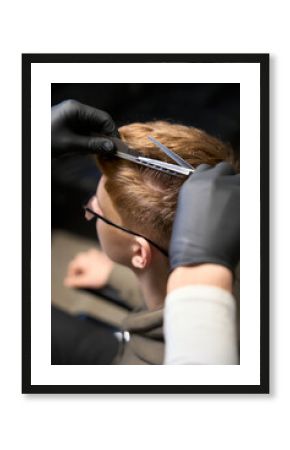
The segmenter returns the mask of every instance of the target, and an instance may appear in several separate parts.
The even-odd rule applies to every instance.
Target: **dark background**
[[[240,84],[207,84],[52,84],[51,97],[52,106],[66,99],[74,99],[86,104],[105,110],[111,115],[118,127],[124,124],[140,121],[156,120],[161,119],[196,127],[202,129],[224,141],[231,143],[235,153],[239,156],[240,128]],[[70,156],[52,162],[52,229],[65,229],[89,237],[95,238],[95,226],[86,222],[83,217],[82,210],[82,204],[96,188],[99,177],[93,158],[89,157]]]

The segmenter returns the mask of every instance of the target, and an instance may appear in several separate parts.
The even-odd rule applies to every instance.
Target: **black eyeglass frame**
[[[93,215],[96,219],[100,219],[109,225],[135,236],[142,237],[152,245],[158,249],[164,256],[168,257],[168,252],[161,247],[157,244],[145,236],[141,234],[137,233],[126,228],[116,224],[112,222],[108,219],[102,216],[94,211],[90,208],[86,206],[83,206],[83,209]]]

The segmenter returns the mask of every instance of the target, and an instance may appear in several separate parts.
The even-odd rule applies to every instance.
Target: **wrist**
[[[170,275],[168,280],[167,287],[167,294],[178,288],[190,285],[194,285],[199,284],[214,286],[221,288],[227,291],[232,293],[233,278],[233,274],[229,269],[222,265],[205,263],[194,266],[182,267],[176,268]]]

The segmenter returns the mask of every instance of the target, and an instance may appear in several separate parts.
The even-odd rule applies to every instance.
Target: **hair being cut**
[[[163,173],[116,157],[110,160],[98,156],[98,164],[102,172],[106,177],[105,187],[115,207],[122,219],[123,224],[135,231],[143,234],[168,248],[176,208],[179,189],[186,179]],[[229,161],[238,172],[238,163],[235,159],[231,146],[199,129],[171,123],[164,121],[155,121],[143,123],[135,123],[124,126],[119,129],[121,139],[131,148],[137,151],[140,155],[172,163],[172,160],[168,157],[147,138],[151,136],[179,155],[194,167],[203,164],[214,165],[222,161]]]

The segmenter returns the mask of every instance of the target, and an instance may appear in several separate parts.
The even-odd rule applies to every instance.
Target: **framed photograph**
[[[166,394],[223,393],[269,393],[269,54],[22,54],[22,218],[22,393],[162,393]],[[164,181],[166,166],[156,162],[159,170],[119,158],[111,165],[107,157],[97,157],[91,152],[70,151],[58,157],[52,151],[51,125],[55,112],[62,106],[82,109],[86,105],[103,115],[111,140],[118,139],[152,159],[157,146],[169,148],[194,167],[201,163],[213,165],[226,160],[241,174],[240,207],[240,262],[236,268],[233,286],[234,317],[231,337],[236,357],[223,363],[165,364],[166,345],[163,323],[168,269],[168,249],[179,189],[183,181],[177,176],[169,183]],[[75,148],[80,148],[89,133],[90,148],[105,134],[82,128],[77,135],[75,119],[65,122],[73,131]],[[140,253],[133,253],[132,235]],[[151,251],[158,255],[152,264]],[[109,130],[112,119],[116,127]],[[77,120],[84,120],[81,111]]]

